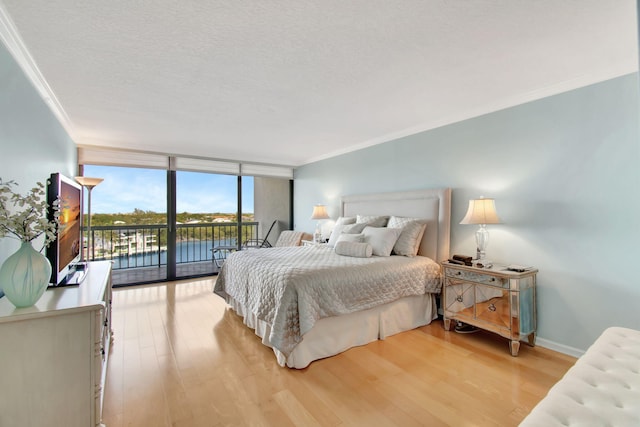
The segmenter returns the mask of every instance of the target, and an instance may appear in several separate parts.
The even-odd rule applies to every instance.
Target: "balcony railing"
[[[113,260],[113,270],[121,269],[158,266],[167,266],[167,241],[168,229],[167,225],[116,225],[114,226],[93,226],[91,229],[93,248],[89,248],[89,255],[85,259],[98,260]],[[208,261],[212,261],[212,249],[216,246],[236,245],[247,240],[258,238],[258,222],[243,222],[238,240],[238,223],[212,223],[178,224],[176,228],[176,263],[181,264]]]

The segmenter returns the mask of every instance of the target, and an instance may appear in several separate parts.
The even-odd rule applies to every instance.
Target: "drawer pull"
[[[463,274],[462,273],[461,271],[457,271],[456,274],[457,275],[459,276]]]
[[[496,308],[494,304],[493,303],[488,306],[488,310],[494,312],[496,311]]]
[[[459,294],[456,298],[456,301],[461,302],[463,302],[463,297],[460,295]]]
[[[495,280],[495,277],[491,277],[490,281],[493,282],[495,282],[496,278]]]

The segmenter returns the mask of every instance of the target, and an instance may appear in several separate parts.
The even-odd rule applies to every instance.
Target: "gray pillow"
[[[387,223],[389,219],[389,216],[381,216],[361,215],[357,215],[356,223],[366,223],[370,226],[375,227],[383,227],[387,226]]]
[[[372,247],[369,243],[360,242],[340,241],[335,245],[335,250],[336,254],[345,256],[358,257],[372,257]]]
[[[400,235],[393,248],[393,252],[398,255],[413,257],[417,255],[422,237],[426,228],[426,223],[410,222],[403,227]]]
[[[391,216],[388,223],[388,227],[397,228],[401,228],[402,232],[395,244],[393,250],[394,254],[412,257],[417,255],[422,237],[426,228],[426,220],[419,218],[403,217]]]
[[[347,225],[356,223],[356,217],[344,217],[340,216],[336,221],[336,224],[334,225]]]
[[[338,239],[341,234],[358,234],[362,232],[362,230],[368,225],[365,223],[359,224],[355,224],[343,225],[336,225],[333,230],[329,240],[327,244],[331,247],[334,247]]]

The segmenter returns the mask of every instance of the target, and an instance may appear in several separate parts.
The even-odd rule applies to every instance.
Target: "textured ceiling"
[[[256,0],[113,0],[0,0],[5,20],[11,24],[69,121],[65,125],[77,144],[103,146],[295,166],[636,71],[638,66],[636,1],[632,0],[315,0],[260,1]]]

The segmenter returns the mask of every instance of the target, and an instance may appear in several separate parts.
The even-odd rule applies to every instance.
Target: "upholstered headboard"
[[[370,215],[390,215],[422,218],[427,221],[427,226],[418,251],[418,255],[427,256],[438,263],[449,258],[450,240],[451,189],[447,188],[401,192],[381,193],[374,194],[343,196],[341,200],[341,216]]]

